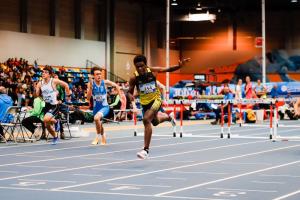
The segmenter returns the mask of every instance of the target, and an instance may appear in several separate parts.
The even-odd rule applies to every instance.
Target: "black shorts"
[[[50,115],[55,117],[57,115],[59,111],[59,105],[57,104],[58,105],[54,105],[47,103],[46,102],[44,109],[43,108],[44,115]]]
[[[161,99],[156,99],[154,100],[150,103],[146,105],[142,105],[143,110],[142,108],[143,116],[144,114],[147,110],[151,110],[150,109],[154,111],[156,115],[160,109],[161,111],[162,101]],[[156,116],[155,114],[155,116],[151,122],[154,126],[157,126],[159,123],[157,118]]]
[[[148,104],[146,105],[142,105],[143,110],[143,114],[148,110],[150,109],[157,113],[161,108],[162,102],[162,100],[160,99],[156,99],[154,100]]]

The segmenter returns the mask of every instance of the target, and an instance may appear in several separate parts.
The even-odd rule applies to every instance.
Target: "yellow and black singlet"
[[[156,82],[156,78],[151,71],[150,68],[145,69],[147,70],[145,74],[144,75],[140,75],[136,70],[134,74],[136,77],[136,86],[140,96],[140,101],[141,105],[146,105],[157,99],[161,99],[161,95]]]

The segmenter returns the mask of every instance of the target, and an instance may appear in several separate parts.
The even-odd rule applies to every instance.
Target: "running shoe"
[[[141,151],[137,153],[137,157],[141,159],[147,159],[148,157],[149,156],[147,151],[145,150],[141,150]]]
[[[173,112],[169,114],[169,116],[171,119],[170,123],[171,123],[173,127],[176,127],[176,119],[174,115],[174,112]]]
[[[59,139],[57,138],[59,137],[55,137],[52,139],[52,143],[50,144],[55,145],[57,144]]]
[[[92,141],[91,145],[92,144],[93,145],[97,145],[99,141],[98,136]]]

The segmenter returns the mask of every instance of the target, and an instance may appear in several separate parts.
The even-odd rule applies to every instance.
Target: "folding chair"
[[[60,120],[62,124],[62,129],[65,125],[67,129],[67,130],[69,134],[67,138],[66,136],[65,139],[71,139],[72,137],[69,124],[69,115],[70,111],[69,106],[65,104],[61,104],[59,108],[59,111],[58,115],[56,119],[59,119]]]
[[[3,128],[4,141],[6,142],[9,140],[13,140],[15,143],[17,137],[21,134],[25,142],[24,132],[21,123],[21,107],[17,106],[12,106],[8,108],[2,121],[1,124]],[[21,132],[18,132],[16,136],[14,134],[17,129],[18,126]],[[9,137],[7,141],[6,136],[7,134]]]

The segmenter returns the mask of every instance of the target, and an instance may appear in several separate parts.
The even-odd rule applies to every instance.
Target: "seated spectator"
[[[0,124],[1,122],[1,120],[2,122],[4,118],[8,108],[13,105],[13,102],[11,97],[7,95],[7,93],[5,92],[7,92],[5,87],[1,86],[0,85]],[[2,128],[1,124],[0,125],[0,140],[4,139],[3,126]]]
[[[260,98],[265,99],[267,96],[266,97],[267,91],[265,86],[261,84],[261,80],[259,78],[257,81],[257,85],[255,86],[254,91],[257,97]]]
[[[119,110],[121,108],[121,104],[120,95],[119,97],[118,92],[116,88],[112,87],[110,95],[111,97],[111,104],[109,105],[110,109],[110,114],[109,112],[108,118],[112,118],[113,116],[113,110]]]
[[[274,84],[272,89],[271,90],[270,94],[271,98],[278,98],[279,96],[278,92],[278,88],[277,84]]]
[[[229,100],[233,99],[233,93],[231,89],[229,88],[228,84],[224,84],[224,87],[223,88],[219,94],[223,94],[224,96],[224,100]],[[221,118],[221,107],[220,105],[215,108],[212,105],[213,109],[213,110],[216,116],[216,120],[210,123],[214,125],[219,123]],[[227,103],[223,105],[223,112],[226,113],[228,112],[228,103]]]
[[[34,124],[37,123],[41,123],[42,125],[43,132],[41,138],[41,139],[45,139],[46,138],[45,133],[45,129],[43,120],[44,116],[43,110],[45,106],[45,103],[41,96],[37,96],[34,100],[33,107],[34,108],[28,107],[30,116],[22,120],[22,125],[26,128],[33,134],[34,134],[35,130],[38,127]]]

